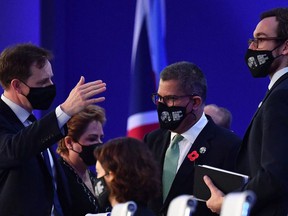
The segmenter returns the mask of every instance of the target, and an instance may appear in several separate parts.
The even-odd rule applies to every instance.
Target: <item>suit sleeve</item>
[[[256,208],[261,208],[278,197],[287,196],[288,190],[288,159],[287,155],[288,151],[288,117],[287,113],[288,109],[288,101],[287,99],[288,91],[281,89],[273,92],[269,98],[261,108],[261,112],[254,118],[252,127],[250,133],[250,137],[257,137],[252,139],[247,142],[255,147],[249,149],[253,152],[254,156],[249,158],[252,165],[250,168],[252,173],[256,173],[248,184],[247,184],[245,189],[252,190],[256,193],[257,199],[257,204]],[[251,162],[255,158],[260,158],[260,163],[257,164],[255,161]]]
[[[41,119],[35,122],[29,126],[25,128],[20,125],[16,125],[3,116],[0,116],[0,168],[10,168],[19,165],[22,161],[34,156],[38,154],[45,149],[52,145],[64,136],[58,126],[57,118],[54,111],[45,116]]]

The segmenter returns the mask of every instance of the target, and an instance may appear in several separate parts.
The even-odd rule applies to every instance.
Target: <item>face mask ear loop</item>
[[[287,41],[283,41],[285,42],[281,43],[273,49],[272,48],[271,53],[275,50],[277,49],[285,43]],[[281,54],[275,57],[274,56],[274,60],[281,56],[283,56],[283,54]],[[273,54],[272,53],[272,55],[273,55]]]
[[[188,100],[190,101],[186,104],[185,109],[186,111],[187,109],[187,108],[190,102],[195,100],[193,98]],[[193,113],[192,110],[193,112],[193,108],[188,114],[187,112],[187,115]]]
[[[70,150],[76,153],[80,154],[82,152],[78,152],[72,148]]]
[[[30,90],[31,87],[23,81],[19,79],[20,83],[21,82],[28,87],[29,87]]]
[[[74,150],[72,144],[70,149],[69,147],[69,149],[76,153],[80,154],[82,152],[76,152],[78,151]],[[76,141],[76,143],[80,145],[82,148],[82,144],[80,144],[80,143]]]

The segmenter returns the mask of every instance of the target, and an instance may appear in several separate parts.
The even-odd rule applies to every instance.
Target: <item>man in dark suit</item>
[[[160,128],[146,135],[144,140],[148,145],[161,166],[162,173],[161,178],[163,191],[162,196],[155,200],[151,201],[150,206],[157,215],[166,215],[171,200],[182,194],[193,194],[194,164],[204,164],[233,171],[236,153],[242,140],[232,132],[219,126],[217,126],[209,116],[205,116],[204,111],[207,87],[206,79],[203,73],[195,64],[187,62],[178,62],[167,67],[161,72],[158,92],[153,95],[153,101],[157,106],[157,110],[159,117]],[[215,215],[206,206],[205,202],[199,202],[196,211],[193,215]],[[179,154],[172,157],[170,155],[170,149],[175,148],[171,146],[175,146]],[[170,167],[175,166],[176,176],[169,177],[171,173]],[[179,137],[182,136],[177,145],[173,145],[175,137]]]
[[[59,215],[68,215],[66,210],[64,201],[70,198],[63,196],[65,183],[61,182],[59,178],[61,174],[56,162],[53,159],[53,153],[46,150],[53,145],[65,135],[64,127],[69,118],[84,109],[87,105],[102,101],[106,98],[92,98],[97,94],[106,90],[106,84],[101,81],[97,81],[86,83],[83,76],[76,86],[70,93],[67,99],[53,111],[49,113],[38,121],[29,117],[34,109],[48,109],[56,95],[56,91],[52,81],[53,74],[50,62],[51,57],[51,53],[44,49],[31,44],[19,44],[5,49],[0,56],[0,79],[4,92],[1,96],[0,105],[0,215],[6,216]],[[49,166],[44,162],[45,157],[48,160]],[[58,192],[58,197],[55,190],[57,186]],[[58,198],[57,203],[53,198]],[[61,207],[59,207],[59,198]]]
[[[288,146],[288,50],[288,8],[278,8],[265,12],[261,15],[261,19],[254,31],[254,39],[250,39],[250,44],[245,59],[253,77],[270,77],[269,89],[253,117],[244,137],[237,159],[237,165],[238,171],[248,175],[252,178],[242,190],[250,190],[254,192],[256,196],[256,202],[252,210],[250,215],[256,216],[287,216],[288,212],[288,162],[287,158]],[[223,195],[211,182],[209,178],[205,178],[206,183],[210,188],[212,195],[206,204],[214,211],[219,212],[223,201]]]

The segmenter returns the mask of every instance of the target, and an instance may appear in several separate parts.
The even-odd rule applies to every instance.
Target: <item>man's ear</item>
[[[284,44],[284,48],[282,52],[283,55],[288,55],[288,40],[286,40]]]
[[[195,110],[199,108],[201,105],[202,107],[202,98],[199,96],[194,96],[192,97],[191,98],[191,102],[193,105],[193,110]]]
[[[22,94],[23,94],[21,87],[22,82],[21,81],[17,79],[13,79],[10,84],[11,88],[13,88],[17,93]]]

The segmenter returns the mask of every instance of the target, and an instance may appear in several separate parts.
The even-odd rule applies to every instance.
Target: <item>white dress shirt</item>
[[[193,144],[196,139],[208,122],[208,120],[203,112],[202,116],[201,117],[190,129],[185,132],[181,134],[184,138],[178,143],[179,147],[179,156],[177,170],[177,172],[183,162]],[[176,134],[177,133],[171,132],[170,143]]]

